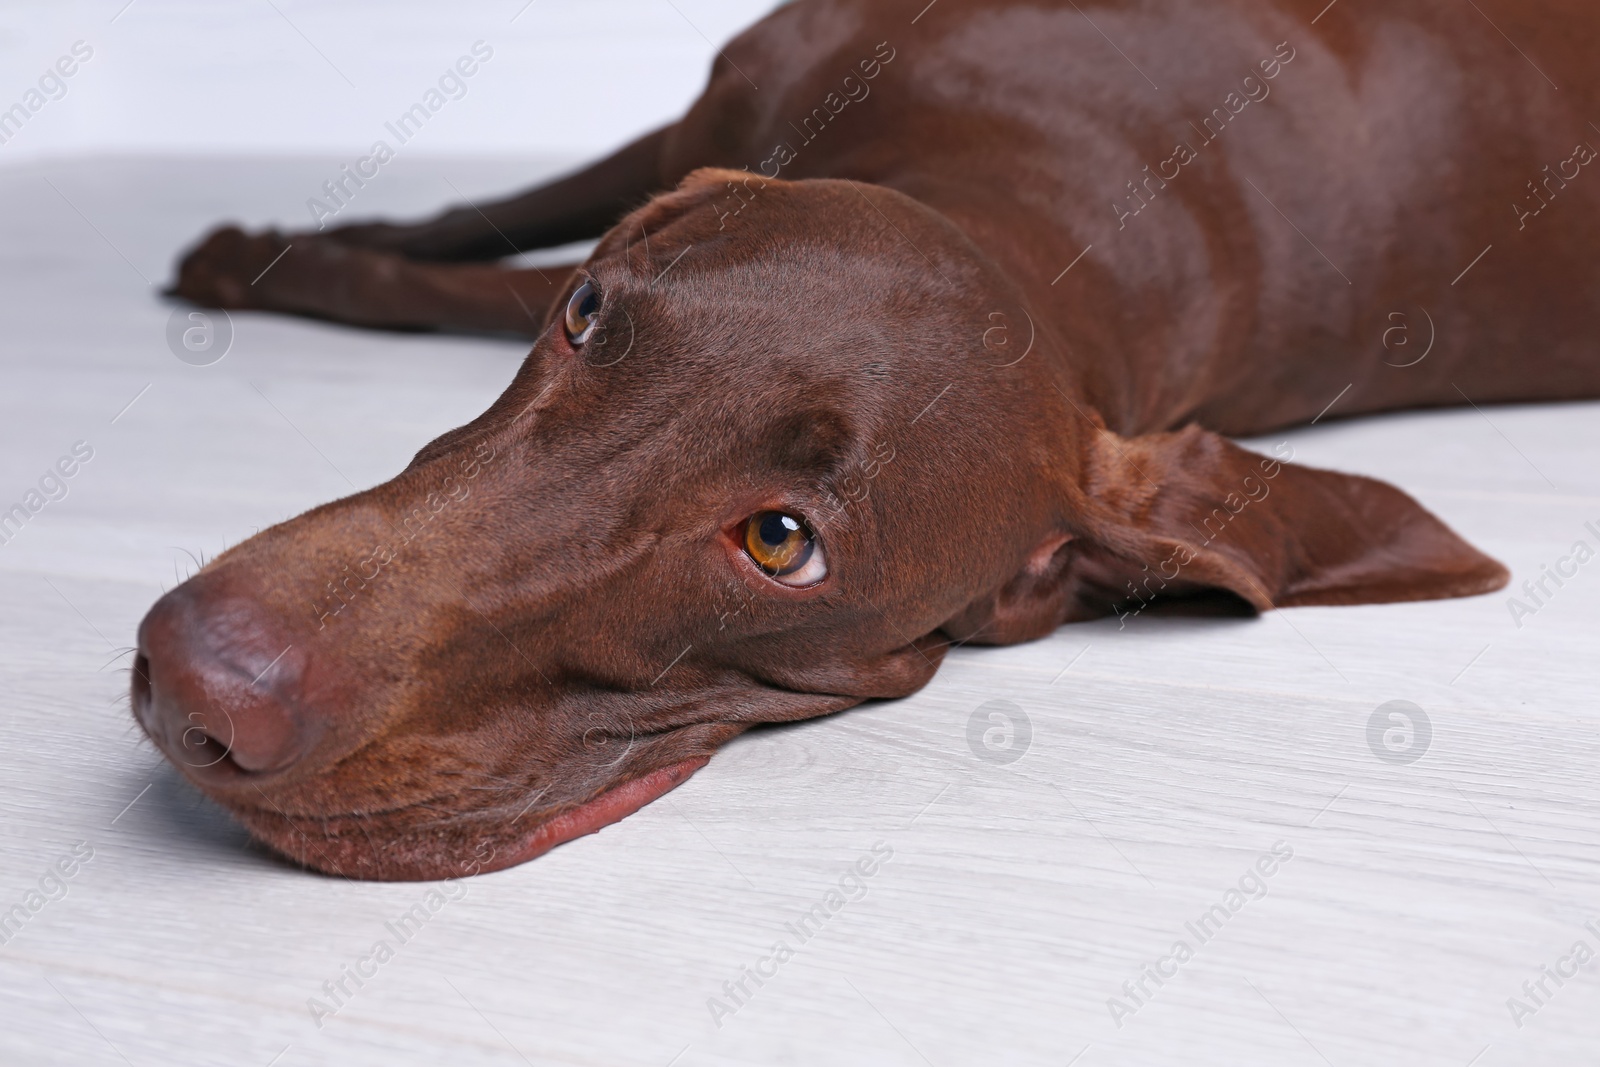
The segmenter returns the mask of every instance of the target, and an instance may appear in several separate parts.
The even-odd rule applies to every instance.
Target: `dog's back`
[[[1565,0],[1525,4],[1506,14],[1419,0],[1380,4],[1346,0],[1327,6],[1218,0],[1181,5],[963,0],[883,4],[844,0],[803,0],[780,10],[726,47],[705,94],[674,133],[667,171],[716,164],[783,178],[840,177],[890,186],[933,206],[957,223],[1029,293],[1032,309],[1096,362],[1103,410],[1118,428],[1137,432],[1196,420],[1224,432],[1247,433],[1310,419],[1347,386],[1338,414],[1402,407],[1591,395],[1600,390],[1600,360],[1594,357],[1600,265],[1591,248],[1600,212],[1600,177],[1590,173],[1600,145],[1600,82],[1591,59],[1600,47],[1600,9]],[[730,189],[730,213],[749,194]]]

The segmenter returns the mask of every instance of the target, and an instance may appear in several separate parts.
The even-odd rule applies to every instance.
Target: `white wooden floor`
[[[481,410],[513,374],[519,344],[367,333],[264,316],[235,315],[232,351],[209,368],[180,363],[163,340],[170,308],[157,296],[178,246],[221,217],[296,222],[331,161],[81,159],[0,170],[0,509],[11,506],[80,439],[94,456],[0,553],[0,912],[48,898],[0,948],[0,1063],[267,1064],[919,1065],[1543,1065],[1590,1063],[1600,1042],[1599,962],[1532,1001],[1522,988],[1584,943],[1600,950],[1600,732],[1595,721],[1600,562],[1589,563],[1518,629],[1502,596],[1401,606],[1294,610],[1244,622],[1142,618],[1075,626],[1025,648],[958,651],[918,696],[739,739],[666,801],[523,867],[472,880],[320,1029],[307,1005],[430,887],[347,883],[274,863],[141,744],[126,707],[125,649],[145,608],[193,564],[264,525],[396,472],[423,441]],[[1582,540],[1600,546],[1600,404],[1407,415],[1289,433],[1299,460],[1380,476],[1401,485],[1514,570],[1518,585]],[[413,210],[530,181],[550,164],[397,160],[367,210]],[[1013,763],[977,758],[967,738],[974,713],[1000,699],[1026,714],[1032,741]],[[1424,708],[1432,740],[1412,734],[1414,763],[1384,761],[1369,746],[1368,719],[1392,699]],[[893,855],[804,943],[789,929],[874,845]],[[1244,880],[1253,895],[1204,943],[1188,927]],[[1123,991],[1182,940],[1194,953],[1145,997]],[[782,939],[794,952],[760,988],[745,976]],[[1245,877],[1273,846],[1293,856],[1257,882]],[[92,857],[61,883],[48,873],[75,849]],[[729,999],[723,984],[743,979],[752,996]]]

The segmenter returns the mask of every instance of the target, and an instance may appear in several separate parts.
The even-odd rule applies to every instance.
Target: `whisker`
[[[204,565],[201,559],[188,549],[181,546],[169,546],[176,551],[180,551],[185,553],[195,565],[196,570],[203,569]]]

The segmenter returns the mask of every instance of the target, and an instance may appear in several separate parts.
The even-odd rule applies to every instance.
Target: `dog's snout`
[[[271,775],[289,769],[308,753],[314,740],[309,721],[297,704],[305,659],[294,654],[293,642],[281,636],[262,609],[246,599],[212,597],[192,582],[163,596],[141,624],[132,680],[132,708],[144,730],[167,756],[195,778],[220,786],[233,779]]]

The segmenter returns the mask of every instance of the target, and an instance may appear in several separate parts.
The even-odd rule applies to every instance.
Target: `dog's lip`
[[[609,789],[589,801],[539,824],[518,846],[504,855],[494,855],[486,860],[480,873],[504,869],[527,862],[570,840],[593,833],[632,814],[682,784],[695,772],[709,762],[709,755],[684,760]]]
[[[544,820],[517,838],[491,830],[477,839],[463,842],[474,858],[463,859],[460,850],[452,856],[427,850],[412,851],[402,839],[385,848],[377,847],[364,832],[361,839],[307,834],[306,829],[276,806],[235,810],[259,842],[304,866],[341,877],[390,881],[429,881],[497,871],[525,863],[566,842],[597,831],[628,816],[683,783],[710,759],[709,754],[690,758],[611,787],[586,802]],[[495,845],[484,855],[486,842]]]

